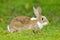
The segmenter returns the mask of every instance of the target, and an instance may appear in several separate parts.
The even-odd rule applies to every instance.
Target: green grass
[[[0,0],[0,40],[60,40],[60,0]],[[10,32],[6,31],[7,29],[7,25],[10,23],[11,19],[15,17],[16,16],[21,16],[22,15],[32,17],[34,16],[32,7],[34,6],[38,6],[37,5],[41,6],[42,10],[42,14],[46,16],[49,21],[49,25],[45,26],[44,27],[43,29],[38,32],[40,33],[33,33],[33,32],[29,30],[25,30],[19,33],[8,33]]]

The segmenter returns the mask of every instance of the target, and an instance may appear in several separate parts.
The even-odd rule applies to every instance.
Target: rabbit
[[[33,7],[33,10],[36,17],[31,18],[26,16],[18,16],[12,19],[12,20],[8,26],[7,27],[8,31],[11,32],[20,32],[22,30],[29,30],[30,29],[35,31],[40,30],[44,27],[43,26],[48,24],[49,23],[48,19],[44,16],[42,16],[41,12],[42,14],[42,11],[40,7]]]

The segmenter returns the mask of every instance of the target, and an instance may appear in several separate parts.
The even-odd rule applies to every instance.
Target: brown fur
[[[30,23],[30,18],[25,16],[17,16],[19,17],[15,17],[14,20],[13,18],[10,24],[11,27],[15,26],[19,27],[23,24],[28,24],[29,21]]]
[[[33,30],[37,29],[37,25],[36,24],[37,20],[33,20],[31,21],[29,17],[23,16],[17,16],[19,17],[15,17],[14,20],[13,18],[9,26],[11,29],[15,29],[10,31],[12,31],[15,32],[13,31],[20,30],[18,31],[25,29],[23,30],[28,29],[33,29]]]

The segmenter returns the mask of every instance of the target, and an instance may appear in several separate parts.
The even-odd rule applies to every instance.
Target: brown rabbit
[[[34,6],[33,9],[34,13],[36,17],[37,18],[32,18],[25,16],[18,16],[13,19],[12,20],[8,26],[8,31],[11,32],[16,32],[17,31],[18,32],[22,30],[26,30],[31,29],[35,31],[36,31],[43,28],[43,26],[48,24],[48,21],[46,17],[41,15],[41,11],[42,12],[40,7],[35,8]]]

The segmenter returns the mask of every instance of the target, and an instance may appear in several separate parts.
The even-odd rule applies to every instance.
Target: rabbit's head
[[[41,25],[47,25],[49,23],[47,18],[41,14],[42,11],[40,7],[34,8],[36,7],[33,7],[34,13],[36,17],[36,18]]]

